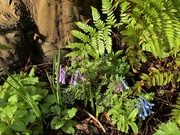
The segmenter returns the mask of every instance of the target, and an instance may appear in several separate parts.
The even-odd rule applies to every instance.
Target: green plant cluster
[[[148,89],[152,86],[161,86],[166,85],[171,82],[178,82],[179,80],[178,70],[179,62],[179,52],[180,48],[179,41],[180,33],[179,35],[180,30],[179,7],[179,1],[166,1],[162,0],[158,1],[154,0],[149,0],[141,1],[134,0],[132,1],[120,1],[119,3],[121,23],[124,25],[123,29],[122,27],[120,33],[125,37],[121,40],[127,45],[126,55],[132,68],[135,72],[139,72],[147,63],[152,63],[153,67],[149,66],[145,73],[141,72],[140,71],[141,77]],[[137,86],[133,88],[137,90],[143,90],[138,84],[141,82],[137,82]]]
[[[179,53],[180,47],[179,43],[180,31],[180,24],[179,15],[180,11],[179,7],[180,1],[166,0],[162,0],[158,1],[154,0],[115,0],[117,1],[109,0],[102,0],[102,14],[95,8],[91,6],[93,25],[89,25],[81,22],[76,23],[80,30],[75,30],[71,33],[81,41],[77,43],[70,44],[66,47],[74,50],[72,52],[67,54],[66,56],[71,58],[71,71],[79,69],[88,80],[87,82],[78,84],[76,87],[69,87],[67,91],[75,94],[74,99],[85,100],[85,105],[87,104],[87,100],[90,99],[92,110],[96,110],[96,117],[99,112],[103,112],[105,109],[110,109],[109,114],[111,117],[114,124],[117,124],[117,128],[123,132],[128,132],[130,126],[135,133],[139,131],[136,123],[134,123],[137,113],[136,107],[133,109],[128,110],[125,103],[121,103],[121,98],[116,99],[119,105],[115,104],[114,97],[115,93],[112,92],[113,88],[118,81],[118,77],[126,78],[132,75],[129,70],[129,65],[133,72],[139,75],[140,81],[135,81],[133,88],[134,95],[141,92],[144,88],[148,89],[159,86],[163,87],[167,86],[174,89],[178,88],[172,85],[180,81],[179,65]],[[113,48],[112,36],[114,33],[114,29],[118,30],[119,34],[122,38],[119,44],[122,46],[115,50]],[[127,62],[128,70],[125,72],[117,66],[108,66],[113,64],[116,65],[112,60],[118,51],[122,53],[115,60],[116,64],[122,66]],[[126,102],[136,106],[131,102],[134,101],[130,97],[132,93],[130,91]],[[127,123],[121,120],[129,119],[128,115],[132,116]],[[105,101],[106,105],[101,104],[102,100]],[[176,114],[179,107],[177,103],[176,108]],[[115,13],[119,12],[119,18]],[[123,96],[119,92],[118,97]],[[117,62],[122,59],[126,61]],[[93,109],[95,104],[97,109]],[[99,106],[102,111],[98,111]],[[106,17],[103,21],[102,16]],[[102,98],[98,101],[98,97]],[[95,92],[92,91],[94,87]],[[99,97],[97,93],[100,93]]]
[[[153,94],[147,91],[152,88],[164,87],[176,89],[178,87],[172,85],[180,81],[180,74],[179,70],[180,62],[180,57],[179,53],[180,49],[180,16],[179,0],[124,0],[102,0],[102,12],[92,6],[92,24],[77,22],[78,30],[73,30],[72,35],[79,39],[79,42],[73,43],[65,46],[73,50],[65,56],[70,59],[70,64],[61,69],[60,54],[60,49],[57,57],[53,57],[53,66],[52,75],[47,73],[51,88],[52,94],[47,90],[43,88],[46,84],[43,82],[39,82],[38,78],[34,76],[35,66],[29,74],[23,73],[11,75],[6,71],[9,77],[0,89],[0,134],[43,134],[45,124],[49,125],[52,129],[56,130],[60,129],[65,132],[71,134],[75,132],[74,126],[78,123],[72,119],[76,114],[77,108],[68,108],[69,105],[74,105],[78,99],[84,106],[83,107],[89,110],[98,118],[101,113],[106,112],[110,116],[112,124],[116,125],[119,131],[127,133],[131,130],[137,134],[141,126],[142,122],[141,118],[145,118],[154,113],[150,108],[154,105],[146,100],[153,100]],[[179,117],[180,99],[178,96],[177,102],[172,111],[173,122],[163,123],[159,128],[155,134],[174,134],[179,132],[178,127],[180,123]],[[58,80],[62,79],[67,80],[74,77],[73,84],[70,79],[69,85],[60,87],[66,83]],[[116,37],[112,37],[117,33],[121,38],[118,45],[112,41]],[[133,84],[130,87],[127,83],[127,79],[131,80]],[[134,77],[136,73],[139,77],[137,81]],[[142,93],[143,88],[147,93]],[[79,81],[80,77],[83,81]],[[49,123],[45,120],[50,120]]]
[[[43,88],[46,83],[40,82],[39,82],[37,77],[34,77],[34,72],[35,68],[32,68],[31,72],[27,75],[26,73],[22,72],[19,74],[10,75],[7,79],[3,86],[0,87],[0,109],[0,119],[1,127],[2,127],[0,131],[1,134],[14,134],[18,133],[31,134],[34,129],[38,133],[39,133],[43,131],[42,122],[42,116],[38,107],[38,103],[40,103],[43,99],[43,98],[47,96],[48,92],[48,90],[44,89]],[[37,126],[32,126],[35,124]]]
[[[61,129],[65,132],[70,134],[74,132],[73,126],[77,123],[71,119],[76,115],[77,108],[66,109],[68,108],[61,108],[56,102],[54,94],[50,94],[48,90],[43,87],[48,83],[44,82],[39,82],[38,77],[35,77],[35,72],[36,66],[31,69],[29,74],[22,72],[19,74],[13,73],[15,74],[11,75],[5,70],[9,76],[5,81],[4,85],[0,87],[0,134],[6,135],[20,134],[24,134],[28,135],[33,134],[43,134],[49,124],[51,129]]]
[[[99,114],[107,110],[110,117],[111,116],[113,124],[116,124],[118,129],[119,130],[126,133],[131,129],[132,129],[134,133],[138,133],[138,127],[136,123],[138,111],[137,103],[139,102],[138,98],[132,99],[132,89],[130,89],[123,84],[126,82],[121,82],[121,79],[125,81],[127,77],[133,76],[130,70],[130,66],[127,61],[127,57],[123,55],[123,50],[113,50],[113,44],[112,40],[113,28],[118,28],[122,23],[117,21],[115,17],[114,12],[116,9],[119,2],[113,5],[113,1],[109,0],[102,0],[102,14],[106,16],[106,20],[102,20],[100,14],[96,8],[92,7],[92,14],[93,26],[80,22],[76,23],[80,30],[73,30],[72,34],[80,40],[80,42],[70,44],[65,47],[70,48],[74,50],[65,56],[71,58],[71,66],[67,67],[68,74],[69,76],[78,70],[87,80],[83,82],[78,82],[76,86],[70,85],[65,91],[67,97],[65,99],[72,97],[70,103],[74,104],[75,100],[79,100],[83,101],[86,108],[90,104],[92,112],[96,115],[98,119]],[[115,89],[118,87],[123,87],[122,88]]]

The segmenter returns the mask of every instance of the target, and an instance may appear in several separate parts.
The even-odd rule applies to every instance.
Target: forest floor
[[[81,102],[82,101],[77,101],[74,106],[78,109],[78,111],[74,119],[78,122],[78,125],[76,125],[76,131],[73,135],[137,135],[132,132],[131,131],[127,134],[121,132],[117,130],[116,126],[112,124],[110,119],[106,113],[107,112],[101,113],[98,119],[94,117],[90,110],[91,110],[90,107],[84,108]],[[169,90],[164,90],[163,93],[157,92],[157,89],[161,89],[159,88],[152,88],[151,92],[155,92],[154,100],[151,102],[156,105],[152,109],[154,113],[155,114],[153,114],[143,121],[140,129],[138,135],[153,135],[158,128],[161,123],[163,122],[167,122],[172,119],[171,118],[171,111],[173,107],[173,104],[175,104],[177,97],[180,92],[180,88],[173,92]],[[40,81],[44,81],[48,83],[48,80],[46,75],[46,71],[51,72],[52,72],[52,63],[43,63],[45,64],[40,64],[36,66],[38,67],[35,75],[39,77]],[[64,133],[60,131],[62,130],[55,131],[48,129],[45,131],[45,135],[51,135],[49,134],[58,135],[67,135]],[[29,65],[20,70],[22,70],[26,72],[31,69],[32,65]],[[51,91],[50,86],[49,84],[45,87]]]
[[[167,88],[162,89],[162,87],[153,87],[149,90],[147,91],[154,92],[155,94],[154,99],[155,100],[151,101],[154,105],[152,109],[154,113],[155,114],[153,114],[146,118],[146,120],[142,121],[142,125],[139,125],[140,127],[138,135],[153,135],[158,128],[161,123],[170,121],[172,119],[171,112],[172,108],[173,110],[173,106],[176,102],[177,97],[180,93],[180,88],[178,83],[178,88],[174,91],[171,90],[171,85],[167,86]],[[80,101],[76,101],[75,105],[73,107],[77,108],[78,110],[75,117],[74,116],[74,120],[78,122],[78,124],[75,128],[76,132],[75,131],[74,135],[137,135],[130,131],[128,132],[130,133],[123,133],[117,130],[116,126],[112,124],[110,119],[106,112],[100,114],[98,119],[97,119],[93,116],[95,116],[91,111],[90,107],[84,108],[83,103]],[[47,63],[37,64],[36,76],[39,78],[40,81],[47,82],[46,90],[47,88],[51,93],[50,85],[47,77],[46,72],[52,73],[52,62]],[[48,128],[45,128],[45,135],[67,135],[60,130],[52,130]],[[17,73],[21,71],[28,72],[29,72],[33,65],[26,65],[25,67],[20,69],[16,71]],[[0,82],[1,84],[4,82]]]

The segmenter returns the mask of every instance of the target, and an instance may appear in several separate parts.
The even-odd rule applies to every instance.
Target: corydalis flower
[[[59,83],[65,84],[66,70],[64,67],[63,69],[61,64],[60,66],[59,75]]]
[[[123,86],[126,90],[130,88],[129,87],[125,82],[126,81],[123,81],[120,77],[120,81],[121,81]]]
[[[80,71],[76,71],[75,77],[73,73],[71,76],[71,78],[69,84],[73,84],[71,85],[76,86],[79,75],[80,77],[80,78],[83,82],[86,81],[86,78],[82,76],[83,75],[78,72]]]
[[[139,117],[141,117],[144,121],[145,119],[148,115],[155,113],[151,110],[153,108],[151,107],[155,105],[151,103],[141,96],[139,96],[140,100],[140,103],[138,105],[139,113]]]
[[[79,73],[80,78],[83,82],[87,80],[86,79],[84,76],[81,76],[83,75]]]
[[[116,92],[120,91],[123,92],[122,85],[118,82],[115,87],[114,90]]]

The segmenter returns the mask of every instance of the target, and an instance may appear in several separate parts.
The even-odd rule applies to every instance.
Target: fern
[[[180,95],[179,95],[176,101],[176,104],[174,105],[174,109],[172,109],[172,113],[171,111],[172,117],[175,123],[176,122],[179,126],[180,124]]]
[[[106,15],[107,17],[104,21],[103,19],[102,21],[101,16],[97,9],[93,7],[91,7],[92,11],[92,18],[94,25],[94,27],[91,26],[87,24],[81,22],[77,22],[76,24],[81,30],[82,31],[75,30],[71,31],[72,35],[79,39],[80,39],[81,43],[76,43],[70,44],[65,47],[69,48],[78,50],[77,51],[71,52],[66,55],[66,57],[76,57],[80,55],[82,55],[86,57],[87,59],[90,55],[91,56],[96,59],[98,59],[106,53],[108,53],[108,54],[112,52],[112,37],[111,39],[112,28],[116,23],[116,21],[114,13],[115,7],[112,6],[113,1],[111,0],[102,0],[102,13]]]
[[[180,131],[176,124],[173,122],[167,122],[169,123],[164,124],[166,123],[162,123],[159,127],[159,128],[154,135],[176,135],[180,134]]]
[[[145,70],[145,73],[140,73],[141,82],[139,81],[135,84],[133,89],[135,93],[142,90],[142,86],[144,85],[148,88],[151,88],[153,86],[161,86],[166,85],[171,82],[180,82],[179,63],[180,41],[180,10],[178,5],[180,2],[179,0],[175,1],[171,0],[132,0],[128,1],[124,0],[120,0],[118,4],[120,13],[120,24],[121,22],[120,32],[123,37],[122,41],[125,46],[126,51],[126,55],[130,65],[134,72],[137,73],[141,70]],[[151,65],[155,65],[156,62],[160,61],[165,58],[169,59],[167,58],[172,57],[172,62],[167,63],[168,67],[163,67],[159,65],[161,67],[155,68],[152,66],[148,67],[146,65],[150,60],[148,59],[155,58]],[[144,69],[143,65],[147,67]]]
[[[151,75],[148,75],[144,73],[141,74],[140,77],[144,82],[146,86],[146,87],[150,88],[152,86],[162,86],[167,84],[173,80],[173,75],[170,71],[166,71],[163,69],[158,69],[153,67],[149,69],[150,73],[149,74]]]
[[[176,57],[176,56],[180,49],[180,43],[179,45],[180,35],[180,23],[178,15],[179,13],[179,6],[176,5],[180,2],[179,1],[175,1],[169,0],[171,1],[163,0],[158,1],[156,0],[132,0],[130,1],[122,0],[120,4],[119,3],[120,11],[120,16],[122,24],[125,26],[125,29],[122,29],[121,33],[124,37],[123,42],[127,43],[128,48],[127,49],[127,55],[130,56],[129,58],[131,66],[136,69],[139,70],[142,62],[145,56],[144,52],[148,51],[148,52],[152,53],[153,56],[158,59],[164,58],[171,55]],[[141,57],[138,57],[138,61],[135,59],[138,54],[136,53],[141,53]],[[135,65],[140,65],[138,66]]]

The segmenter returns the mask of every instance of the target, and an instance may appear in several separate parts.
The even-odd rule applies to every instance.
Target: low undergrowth
[[[178,134],[179,130],[180,119],[179,118],[180,111],[179,84],[180,78],[179,67],[180,63],[179,54],[180,47],[179,42],[180,37],[179,12],[179,0],[175,2],[171,0],[167,1],[162,0],[158,1],[154,0],[119,0],[115,1],[111,0],[102,0],[102,12],[99,12],[96,8],[92,7],[92,24],[77,22],[78,30],[73,30],[72,33],[79,41],[65,46],[73,50],[66,55],[67,63],[60,62],[60,48],[57,56],[54,56],[52,70],[51,72],[46,71],[48,82],[41,82],[35,75],[36,66],[33,67],[29,73],[22,72],[19,74],[14,73],[12,76],[6,69],[8,77],[0,88],[0,134],[43,134],[49,129],[58,133],[63,132],[69,134],[75,134],[80,131],[90,134],[89,128],[85,126],[92,122],[89,119],[81,120],[79,112],[84,113],[91,119],[98,129],[97,134],[117,134],[121,133],[128,134],[152,134],[159,135]],[[44,89],[47,83],[50,89]],[[104,117],[105,121],[101,118]]]

